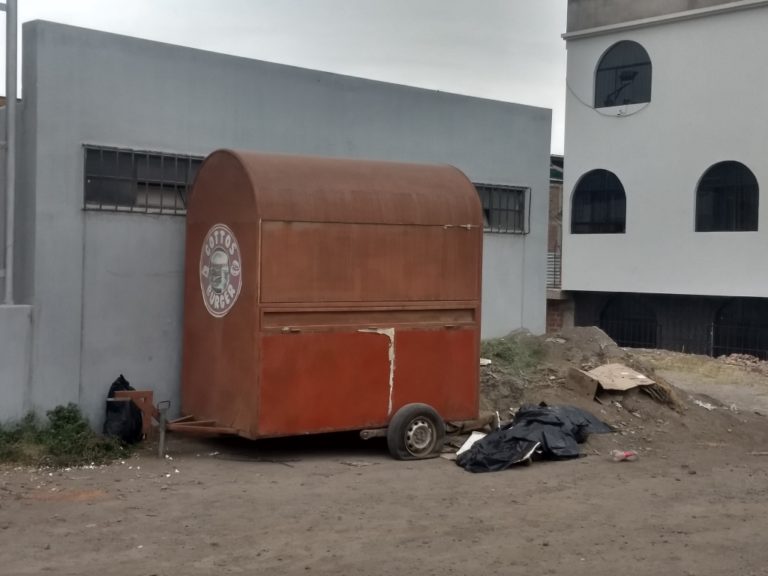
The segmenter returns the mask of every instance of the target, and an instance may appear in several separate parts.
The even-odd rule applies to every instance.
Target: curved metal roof
[[[475,188],[463,173],[455,167],[300,156],[270,155],[236,150],[218,150],[208,156],[199,171],[190,206],[190,217],[196,220],[210,199],[195,198],[198,194],[206,195],[215,189],[218,203],[229,188],[239,188],[247,180],[253,196],[253,215],[241,215],[246,219],[293,221],[433,225],[482,226],[480,203]],[[231,174],[237,165],[243,174]],[[218,180],[223,186],[214,186]]]

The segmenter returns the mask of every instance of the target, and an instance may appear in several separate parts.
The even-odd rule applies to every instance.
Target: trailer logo
[[[225,316],[234,305],[238,298],[242,283],[241,255],[238,243],[232,230],[224,224],[216,224],[208,232],[204,240],[201,252],[200,265],[200,278],[203,300],[208,311],[213,316],[219,318]]]

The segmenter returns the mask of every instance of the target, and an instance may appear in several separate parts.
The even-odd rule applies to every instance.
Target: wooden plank
[[[186,433],[196,435],[214,436],[221,435],[237,435],[237,429],[218,426],[197,426],[186,423],[174,424],[170,422],[167,426],[167,430],[175,432]]]
[[[190,415],[188,415],[170,421],[167,423],[172,424],[181,423],[190,421],[194,419],[194,416]]]
[[[188,421],[183,424],[186,426],[215,426],[217,421],[213,420],[191,420],[193,421]]]
[[[128,398],[142,411],[142,432],[145,437],[149,435],[152,429],[152,422],[153,418],[158,419],[159,414],[154,404],[153,397],[153,391],[145,390],[132,390],[128,391],[115,391],[115,398]]]

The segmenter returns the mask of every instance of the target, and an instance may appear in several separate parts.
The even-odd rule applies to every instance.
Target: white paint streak
[[[387,336],[389,343],[388,347],[389,369],[389,383],[388,406],[388,415],[392,415],[393,403],[394,380],[395,366],[395,328],[387,328],[385,329],[361,329],[357,332],[366,333],[373,333]]]

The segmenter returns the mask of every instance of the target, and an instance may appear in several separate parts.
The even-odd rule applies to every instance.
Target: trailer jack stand
[[[160,401],[157,406],[159,430],[158,457],[162,459],[165,457],[166,431],[167,417],[167,412],[170,407],[170,401]]]

